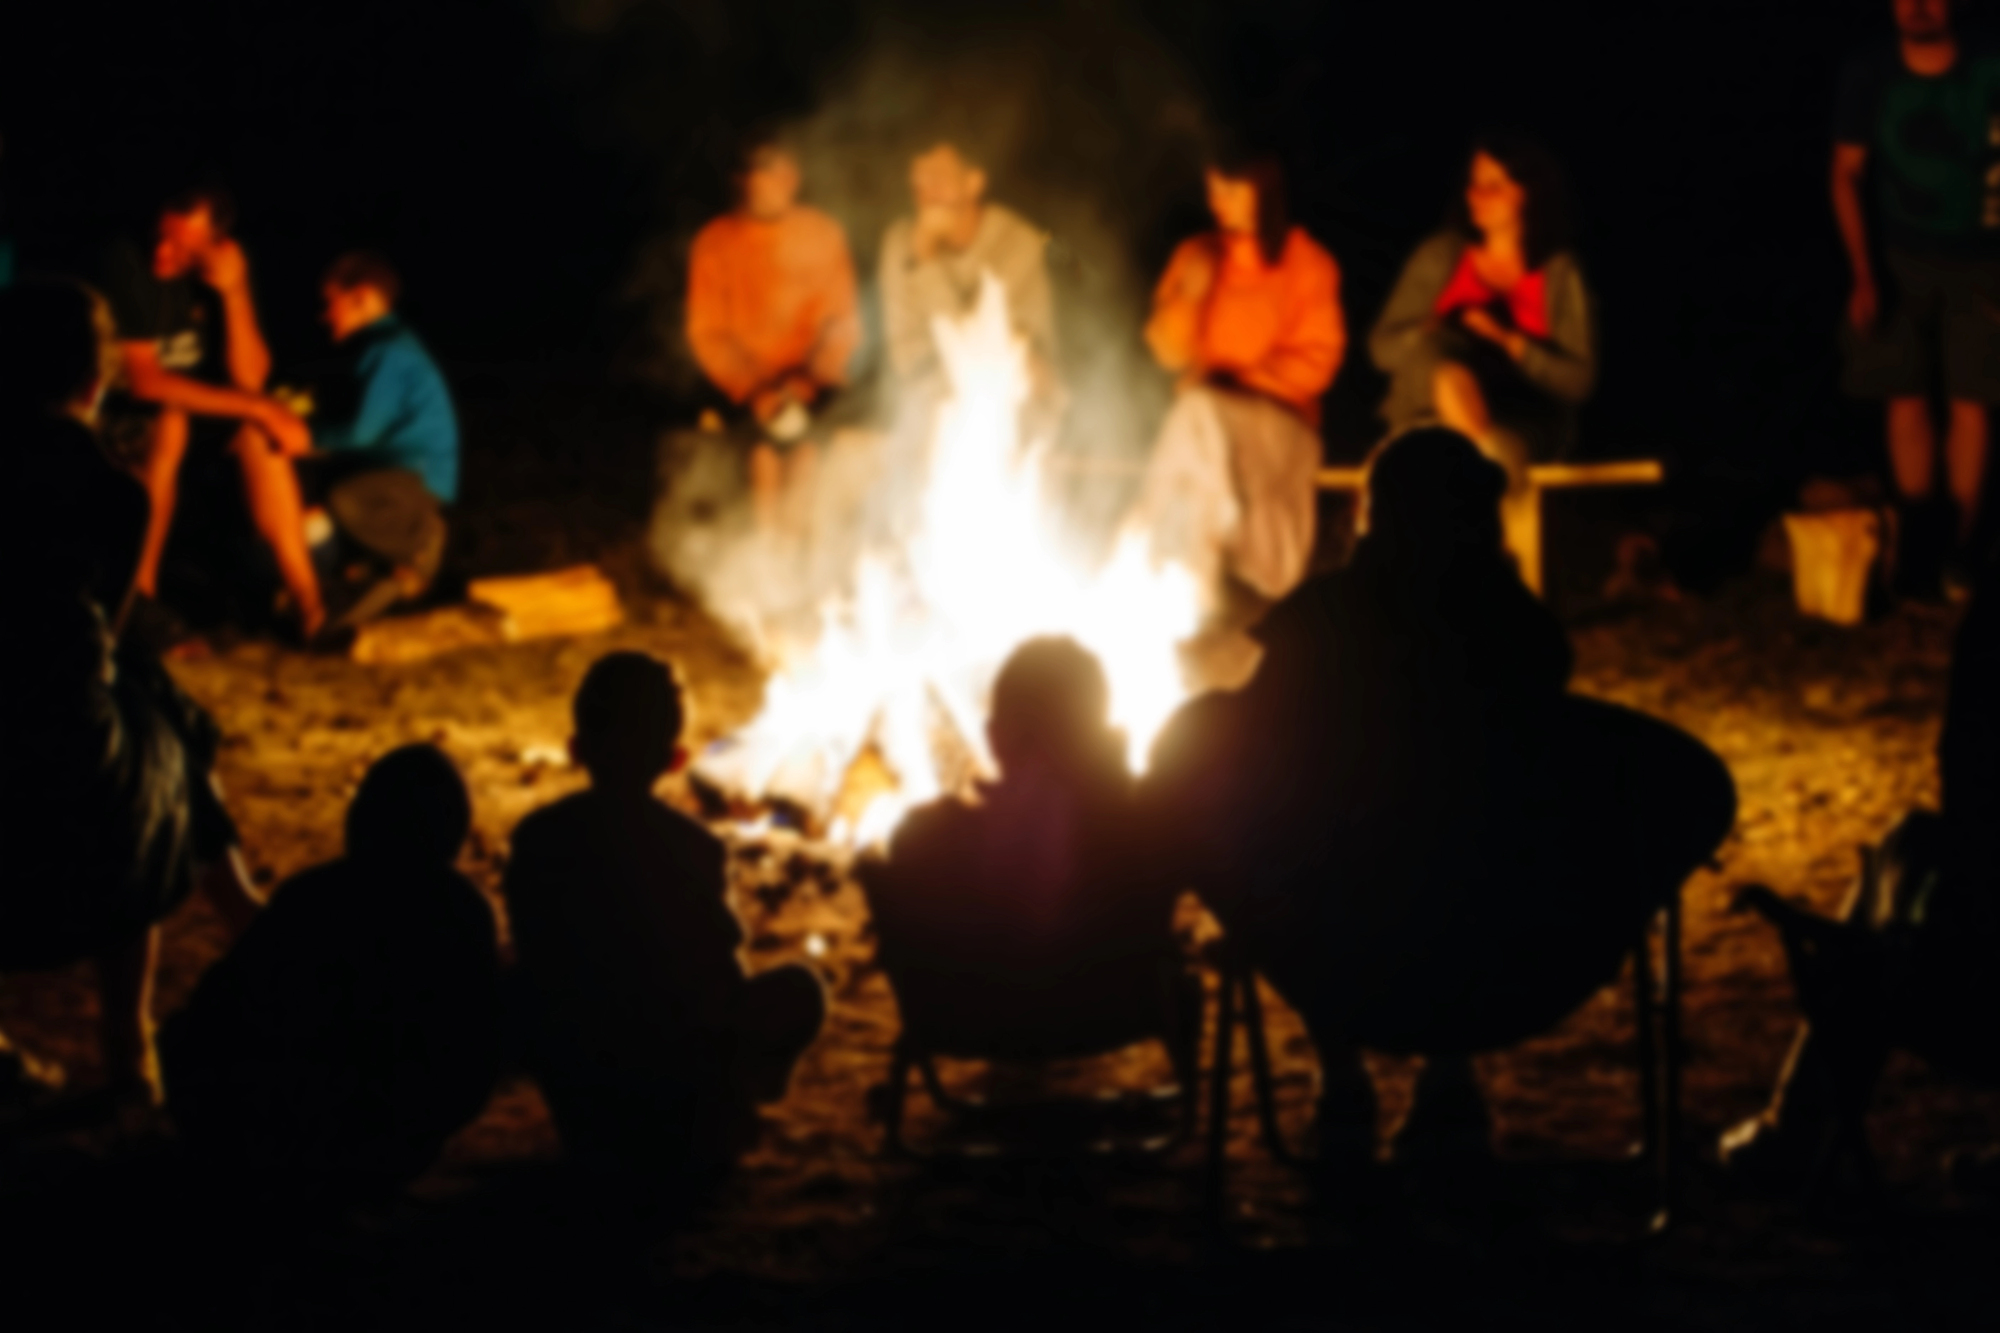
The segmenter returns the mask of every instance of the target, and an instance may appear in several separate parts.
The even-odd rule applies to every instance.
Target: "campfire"
[[[1112,685],[1114,722],[1125,730],[1134,767],[1186,692],[1175,647],[1198,626],[1199,592],[1189,570],[1152,563],[1143,534],[1126,533],[1095,566],[1068,542],[1043,481],[1052,441],[1023,438],[1019,422],[1029,386],[1026,349],[1011,328],[1002,284],[988,273],[971,314],[935,329],[950,387],[929,433],[927,471],[914,535],[897,549],[868,548],[854,571],[849,592],[821,607],[815,642],[778,666],[767,683],[763,711],[748,728],[714,748],[697,765],[697,778],[740,801],[785,804],[803,812],[830,841],[856,848],[883,842],[909,808],[993,774],[983,728],[988,694],[998,668],[1012,649],[1032,636],[1071,635],[1101,658]]]

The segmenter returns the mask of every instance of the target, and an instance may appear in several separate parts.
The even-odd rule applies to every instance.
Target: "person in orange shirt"
[[[815,417],[844,383],[861,335],[854,270],[843,228],[827,214],[798,202],[802,174],[795,154],[783,145],[766,140],[751,147],[738,178],[740,207],[706,225],[695,239],[691,256],[686,333],[705,378],[754,434],[748,465],[757,526],[768,533],[778,526],[780,498],[788,488],[802,487],[812,465],[813,448],[803,446]]]
[[[1278,600],[1304,577],[1315,536],[1315,473],[1321,460],[1318,402],[1340,367],[1347,344],[1336,261],[1287,216],[1282,169],[1271,156],[1223,156],[1207,171],[1207,194],[1218,229],[1186,240],[1175,252],[1156,290],[1145,338],[1158,364],[1178,377],[1178,390],[1154,451],[1135,522],[1145,524],[1156,558],[1186,564],[1220,604],[1227,582],[1242,584],[1261,599]]]

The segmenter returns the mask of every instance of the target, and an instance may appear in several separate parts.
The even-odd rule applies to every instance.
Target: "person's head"
[[[571,741],[572,758],[589,770],[596,785],[649,789],[661,775],[677,767],[684,757],[679,745],[685,719],[681,690],[668,665],[647,653],[621,650],[600,658],[586,674],[573,702],[574,734]]]
[[[1372,462],[1368,472],[1365,547],[1373,547],[1376,559],[1435,561],[1465,551],[1498,552],[1501,548],[1500,502],[1508,483],[1504,469],[1490,460],[1466,437],[1442,426],[1415,429],[1391,441]]]
[[[323,319],[337,343],[391,313],[400,295],[400,278],[393,266],[379,254],[369,251],[344,253],[330,267],[322,283]]]
[[[1224,234],[1255,237],[1267,265],[1279,262],[1290,226],[1282,165],[1274,153],[1253,148],[1229,146],[1214,154],[1205,174],[1208,203],[1218,227]]]
[[[1953,0],[1893,0],[1893,16],[1899,34],[1903,39],[1919,43],[1945,41],[1953,35]]]
[[[218,186],[205,186],[186,190],[170,198],[161,209],[153,265],[154,275],[163,280],[183,277],[194,270],[214,246],[228,239],[235,223],[235,204],[229,193]]]
[[[89,423],[117,366],[115,331],[108,306],[94,290],[72,280],[29,279],[0,291],[0,364],[8,368],[0,380],[0,405],[9,417],[70,414]]]
[[[347,811],[346,850],[349,858],[447,865],[454,861],[470,829],[471,807],[466,785],[452,761],[433,745],[413,743],[390,752],[371,765]]]
[[[751,145],[741,161],[737,182],[742,209],[751,217],[766,220],[774,220],[787,214],[796,204],[802,185],[800,164],[794,151],[782,141],[770,136],[763,136]]]
[[[1075,768],[1117,748],[1117,737],[1109,724],[1110,690],[1108,679],[1098,659],[1070,637],[1051,637],[1030,639],[1016,648],[999,670],[993,688],[988,733],[989,744],[1003,774],[1039,764],[1064,769]]]
[[[1518,231],[1525,262],[1534,270],[1573,244],[1573,225],[1567,181],[1553,157],[1540,144],[1517,134],[1496,131],[1483,134],[1475,141],[1469,160],[1465,189],[1454,210],[1457,225],[1477,237]]]
[[[988,182],[985,168],[974,152],[953,139],[938,138],[920,148],[912,158],[910,179],[914,201],[918,211],[933,210],[962,213],[977,209],[983,199]]]

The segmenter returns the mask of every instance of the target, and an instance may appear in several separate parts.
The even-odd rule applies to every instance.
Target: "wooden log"
[[[1658,484],[1664,480],[1664,469],[1660,460],[1643,458],[1586,462],[1532,464],[1528,470],[1530,484],[1539,489],[1559,489]],[[1320,489],[1339,490],[1360,490],[1366,485],[1367,469],[1361,466],[1325,467],[1316,474]]]
[[[1870,576],[1883,549],[1883,521],[1879,510],[1856,508],[1809,513],[1788,513],[1782,516],[1792,551],[1795,599],[1800,612],[1846,626],[1858,625],[1865,616]]]
[[[625,616],[614,585],[593,565],[580,565],[543,574],[472,580],[467,593],[472,601],[495,608],[503,614],[503,633],[508,641],[600,632],[620,624]]]

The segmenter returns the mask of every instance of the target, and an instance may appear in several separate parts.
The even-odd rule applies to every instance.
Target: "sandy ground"
[[[813,955],[832,981],[833,1015],[756,1150],[714,1204],[672,1235],[647,1234],[638,1292],[530,1270],[556,1252],[538,1182],[555,1171],[560,1149],[532,1081],[510,1076],[401,1213],[330,1239],[310,1261],[315,1298],[276,1297],[274,1326],[383,1326],[430,1309],[501,1324],[547,1300],[586,1327],[803,1320],[845,1327],[953,1312],[974,1325],[1057,1291],[1079,1312],[1197,1326],[1227,1318],[1375,1326],[1459,1311],[1627,1314],[1643,1326],[1766,1327],[1796,1322],[1979,1327],[2000,1308],[1978,1256],[1999,1253],[1996,1221],[1946,1189],[1939,1158],[1952,1145],[2000,1139],[2000,1097],[1954,1088],[1907,1059],[1892,1067],[1869,1126],[1891,1187],[1890,1212],[1856,1228],[1802,1218],[1792,1206],[1735,1198],[1697,1166],[1679,1228],[1663,1242],[1639,1243],[1648,1209],[1629,1154],[1640,1132],[1629,989],[1607,988],[1551,1034],[1480,1062],[1503,1157],[1498,1210],[1481,1225],[1383,1234],[1332,1217],[1256,1143],[1247,1077],[1239,1075],[1230,1151],[1229,1246],[1205,1244],[1196,1207],[1200,1155],[1191,1144],[1155,1166],[926,1168],[884,1159],[866,1095],[884,1077],[896,1023],[893,995],[871,961],[864,901],[851,884],[771,891],[782,858],[738,862],[731,899],[746,922],[752,967]],[[1715,872],[1686,887],[1687,1119],[1696,1154],[1711,1156],[1716,1131],[1761,1106],[1797,1020],[1774,934],[1729,906],[1736,886],[1757,880],[1830,911],[1851,883],[1861,845],[1937,794],[1933,762],[1953,618],[1917,609],[1851,632],[1799,621],[1777,585],[1751,578],[1706,601],[1659,606],[1575,629],[1578,690],[1663,716],[1701,737],[1728,761],[1741,791],[1741,817]],[[674,661],[691,690],[696,745],[753,716],[760,679],[701,615],[627,577],[631,623],[592,639],[523,644],[402,667],[363,667],[248,641],[176,670],[228,734],[221,772],[259,878],[270,885],[338,852],[342,812],[368,762],[399,743],[429,739],[457,760],[475,793],[476,825],[462,868],[495,893],[516,821],[582,781],[563,756],[569,695],[590,661],[612,647],[643,647]],[[0,1026],[90,1076],[94,993],[79,969],[0,986]],[[167,923],[159,1007],[175,1009],[224,943],[217,921],[193,902]],[[1283,1121],[1303,1127],[1314,1068],[1296,1019],[1272,1001]],[[1165,1073],[1159,1052],[1139,1051],[1068,1073],[1075,1086],[1140,1085]],[[1412,1067],[1380,1061],[1385,1135],[1405,1104]],[[916,1137],[938,1125],[913,1096]],[[1304,1319],[1304,1300],[1337,1302]]]

